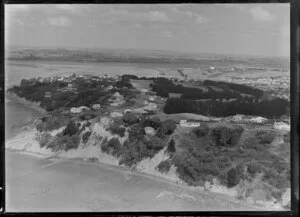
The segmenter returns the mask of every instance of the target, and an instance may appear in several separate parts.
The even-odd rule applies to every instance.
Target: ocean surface
[[[41,116],[41,113],[36,110],[29,107],[12,99],[8,96],[6,96],[5,99],[5,138],[6,140],[11,138],[15,135],[22,126],[24,126],[29,123],[32,123],[33,120]]]

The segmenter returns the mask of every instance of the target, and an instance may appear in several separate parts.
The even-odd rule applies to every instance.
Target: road
[[[81,212],[89,211],[93,212],[112,211],[110,212],[123,211],[219,211],[258,210],[257,208],[244,204],[235,203],[226,199],[226,197],[221,198],[218,194],[207,192],[196,192],[179,185],[138,173],[132,173],[124,168],[97,163],[90,163],[76,160],[53,158],[37,157],[14,151],[6,151],[6,212],[62,212],[66,211]]]

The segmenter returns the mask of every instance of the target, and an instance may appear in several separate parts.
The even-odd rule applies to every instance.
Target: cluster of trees
[[[243,128],[239,126],[235,126],[234,128],[231,128],[223,126],[219,126],[214,128],[211,130],[211,138],[215,145],[226,147],[232,147],[236,145],[237,145],[242,133],[244,130]]]
[[[243,85],[224,82],[206,80],[201,84],[208,89],[208,91],[204,91],[198,88],[184,87],[178,84],[176,85],[172,83],[172,81],[166,78],[159,78],[153,79],[153,83],[151,86],[153,91],[155,91],[158,96],[164,97],[168,97],[168,93],[178,93],[182,94],[181,98],[184,99],[194,100],[205,99],[225,99],[238,98],[242,98],[241,93],[247,94],[252,96],[258,99],[263,95],[263,91],[258,89]],[[209,86],[219,87],[223,91],[217,91]]]
[[[162,172],[163,173],[168,173],[171,167],[172,163],[173,162],[169,159],[166,160],[161,162],[160,162],[158,166],[157,167],[158,171]]]
[[[87,143],[88,140],[91,134],[91,131],[87,131],[82,135],[82,139],[83,143]]]
[[[103,142],[101,145],[101,150],[106,153],[111,154],[114,156],[119,157],[122,153],[122,146],[120,142],[117,138],[114,137],[112,138],[107,142]]]
[[[36,122],[35,126],[36,128],[39,132],[50,131],[57,129],[58,129],[63,126],[65,126],[68,122],[68,120],[62,116],[58,115],[48,115],[43,117],[38,121]]]
[[[112,123],[109,128],[109,129],[113,135],[114,134],[121,136],[119,137],[124,137],[125,135],[125,133],[126,129],[118,124],[116,123]]]
[[[223,88],[229,88],[236,91],[240,93],[248,94],[253,96],[256,98],[260,98],[264,93],[262,90],[258,89],[248,86],[240,84],[224,82],[223,81],[219,81],[205,80],[203,83],[203,85],[208,86],[213,86]]]
[[[122,152],[122,156],[120,161],[119,164],[124,164],[127,166],[131,166],[139,162],[143,159],[148,157],[152,158],[157,152],[163,148],[166,144],[162,139],[155,137],[150,140],[149,140],[144,137],[139,137],[138,140],[135,136],[135,138],[130,138],[124,142]]]
[[[35,79],[28,80],[24,79],[21,81],[20,86],[14,86],[8,90],[8,91],[16,94],[30,101],[41,102],[40,106],[44,108],[48,111],[52,111],[58,108],[65,107],[69,107],[88,106],[92,104],[97,103],[104,104],[110,96],[108,92],[100,88],[102,84],[106,86],[113,83],[105,80],[99,81],[90,80],[87,82],[82,78],[77,78],[73,85],[76,87],[79,94],[77,94],[73,91],[57,91],[61,88],[65,88],[68,84],[66,82],[60,81],[44,82],[40,82]],[[51,97],[49,98],[45,98],[45,93],[50,91]]]
[[[244,99],[226,102],[216,101],[213,100],[204,102],[202,101],[197,101],[187,100],[176,98],[169,98],[166,102],[164,109],[164,112],[168,114],[185,113],[192,113],[204,115],[217,116],[219,117],[224,116],[229,116],[238,114],[251,115],[256,115],[265,117],[270,118],[279,118],[280,116],[288,113],[289,107],[290,105],[288,101],[284,99],[277,98],[270,100],[254,101],[248,101]]]
[[[109,93],[100,89],[88,89],[86,90],[80,91],[78,95],[76,95],[67,102],[67,106],[70,107],[88,106],[92,104],[98,103],[102,103],[106,101],[109,97]]]
[[[120,164],[124,164],[128,166],[135,164],[143,159],[147,157],[153,157],[156,153],[167,145],[167,141],[169,137],[174,131],[176,127],[176,123],[172,120],[160,121],[160,119],[156,117],[154,118],[144,117],[140,118],[133,114],[129,113],[123,116],[122,121],[125,126],[129,127],[128,131],[129,135],[128,139],[124,143],[122,149],[122,154]],[[155,136],[150,139],[144,136],[145,134],[144,127],[152,127],[156,132]]]
[[[175,152],[171,159],[173,164],[177,167],[177,171],[180,177],[186,182],[191,185],[203,185],[205,181],[210,181],[216,177],[220,180],[222,184],[230,188],[235,186],[242,180],[246,179],[251,180],[259,173],[263,173],[263,180],[276,188],[281,189],[288,187],[288,175],[290,172],[288,162],[284,161],[283,156],[277,155],[270,152],[270,144],[276,135],[272,132],[261,131],[255,134],[258,138],[249,137],[242,140],[240,139],[243,129],[236,125],[230,126],[218,126],[212,127],[204,126],[196,128],[189,134],[184,135],[179,141],[182,145],[180,154]],[[167,166],[165,162],[160,166],[163,168]]]

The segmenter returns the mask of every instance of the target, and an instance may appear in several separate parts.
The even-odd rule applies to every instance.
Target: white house
[[[111,86],[110,84],[107,88],[107,90],[112,90],[113,88],[112,84]]]
[[[148,91],[148,89],[143,88],[139,91],[141,91],[141,93],[147,93]]]
[[[150,96],[149,99],[149,101],[154,101],[156,99],[152,96]]]
[[[150,127],[145,127],[144,129],[146,134],[149,135],[154,135],[155,133],[155,132],[154,128]]]
[[[51,98],[52,95],[51,92],[45,92],[45,98]]]
[[[110,106],[114,106],[115,107],[120,105],[121,104],[114,102],[116,103],[111,103]]]
[[[248,121],[255,123],[263,123],[267,121],[267,119],[262,117],[256,117],[252,118]]]
[[[144,107],[144,110],[150,111],[154,111],[157,110],[157,104],[153,103],[149,103],[148,105]]]
[[[123,114],[119,112],[114,112],[110,113],[110,116],[115,118],[116,117],[123,117]]]
[[[132,113],[132,110],[130,109],[125,109],[124,112],[124,114],[128,113]]]
[[[215,70],[215,67],[212,66],[208,68],[211,70]]]
[[[286,123],[282,122],[275,122],[273,126],[274,128],[274,129],[286,131],[290,131],[290,125]]]
[[[81,109],[80,108],[72,107],[70,110],[71,113],[81,113]]]
[[[244,117],[245,119],[245,115],[241,114],[236,114],[238,115],[232,116],[232,120],[235,121],[242,121],[243,119]]]
[[[186,120],[180,120],[180,126],[183,127],[199,127],[200,126],[200,122],[189,122]]]
[[[101,105],[99,104],[93,104],[92,108],[96,110],[97,110],[101,109]]]
[[[89,108],[85,106],[83,106],[76,108],[77,107],[72,107],[70,110],[71,113],[80,113],[84,110],[89,110]]]

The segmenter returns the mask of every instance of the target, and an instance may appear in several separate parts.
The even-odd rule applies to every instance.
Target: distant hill
[[[271,57],[260,57],[241,55],[206,54],[204,53],[191,53],[170,51],[154,50],[117,49],[109,49],[105,48],[101,49],[90,49],[68,48],[21,48],[11,47],[6,50],[6,58],[16,60],[48,60],[71,61],[77,61],[92,60],[98,62],[123,62],[146,63],[158,63],[179,64],[195,64],[201,66],[222,66],[229,67],[236,66],[255,67],[272,68],[289,69],[289,58]]]

